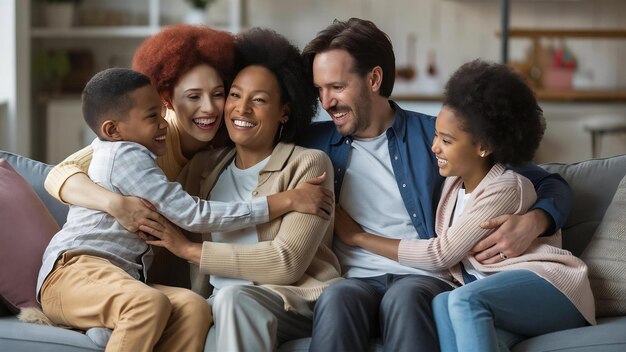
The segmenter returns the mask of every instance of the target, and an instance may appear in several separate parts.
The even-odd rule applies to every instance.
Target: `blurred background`
[[[342,20],[354,17],[370,19],[389,35],[394,45],[398,69],[396,83],[392,98],[405,108],[432,114],[439,112],[443,86],[450,74],[463,63],[478,58],[501,62],[505,60],[526,77],[537,93],[547,121],[547,131],[536,157],[536,162],[569,162],[626,153],[626,60],[626,0],[267,0],[0,0],[0,41],[4,47],[0,56],[0,148],[51,163],[56,163],[94,138],[85,126],[80,111],[80,93],[87,80],[96,72],[108,67],[129,67],[135,49],[142,40],[170,24],[185,22],[208,25],[235,32],[256,26],[269,27],[288,37],[301,48],[321,30],[336,18]],[[318,118],[327,118],[323,111]]]

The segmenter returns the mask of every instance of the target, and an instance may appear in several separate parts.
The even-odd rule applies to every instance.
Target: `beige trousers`
[[[84,330],[94,327],[105,327],[113,330],[105,351],[128,351],[132,352],[151,351],[203,351],[208,330],[212,322],[211,308],[204,298],[187,289],[158,285],[148,285],[132,277],[125,272],[105,259],[87,255],[69,256],[63,255],[41,287],[41,302],[44,313],[56,324]]]

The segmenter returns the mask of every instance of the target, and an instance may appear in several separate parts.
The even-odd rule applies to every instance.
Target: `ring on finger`
[[[506,260],[508,258],[503,252],[499,252],[499,255],[502,260]]]

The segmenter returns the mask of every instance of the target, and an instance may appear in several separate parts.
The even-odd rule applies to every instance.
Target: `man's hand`
[[[475,259],[484,264],[492,264],[500,262],[508,258],[518,256],[525,252],[530,246],[533,241],[548,229],[551,224],[551,219],[545,212],[539,209],[535,209],[523,215],[503,215],[481,223],[481,227],[487,229],[496,229],[494,232],[479,242],[472,248],[471,252],[475,254]]]

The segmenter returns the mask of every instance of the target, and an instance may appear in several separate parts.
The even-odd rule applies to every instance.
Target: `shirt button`
[[[339,182],[335,179],[334,182],[335,184]]]
[[[253,191],[252,194],[254,196],[255,196],[259,193],[257,191]]]
[[[406,184],[402,184],[402,187],[405,188],[406,188]]]
[[[346,144],[350,144],[350,141],[348,140],[346,140]]]
[[[415,219],[416,215],[414,212],[412,215]]]
[[[396,156],[398,155],[394,156],[394,160],[398,160],[398,156]]]

